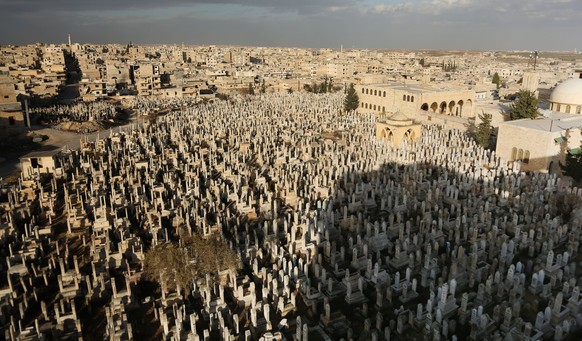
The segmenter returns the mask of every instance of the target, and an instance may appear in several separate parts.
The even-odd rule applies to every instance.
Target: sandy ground
[[[76,149],[80,147],[80,140],[87,139],[90,141],[95,141],[99,137],[107,136],[111,133],[109,129],[97,132],[86,134],[60,130],[39,126],[34,126],[31,130],[34,134],[48,136],[48,139],[41,143],[41,148],[33,150],[20,151],[16,150],[12,152],[10,151],[0,152],[0,178],[5,178],[20,171],[19,158],[33,151],[43,151],[67,148],[70,149]],[[112,129],[115,132],[125,128],[132,123],[131,121],[123,126],[116,127]],[[0,139],[2,134],[0,131]]]

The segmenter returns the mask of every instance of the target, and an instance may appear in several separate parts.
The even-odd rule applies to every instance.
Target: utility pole
[[[533,59],[534,66],[534,70],[536,70],[538,55],[539,57],[539,51],[535,50],[537,51],[532,51],[530,54],[530,59]],[[529,62],[528,63],[529,65]]]

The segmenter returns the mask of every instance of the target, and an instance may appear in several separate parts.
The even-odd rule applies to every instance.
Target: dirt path
[[[131,119],[127,124],[114,128],[87,134],[60,130],[38,126],[33,126],[32,131],[39,135],[44,135],[49,136],[47,140],[41,143],[41,148],[33,150],[28,150],[20,151],[16,150],[12,152],[10,151],[0,153],[0,178],[5,178],[15,173],[20,171],[20,163],[19,158],[31,152],[44,151],[67,148],[70,149],[76,149],[80,147],[80,141],[86,139],[93,142],[99,137],[109,137],[110,131],[117,132],[121,130],[127,129],[135,122]]]

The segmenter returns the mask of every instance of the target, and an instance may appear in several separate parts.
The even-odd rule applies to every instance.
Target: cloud
[[[103,0],[99,1],[77,0],[0,0],[0,30],[11,33],[0,36],[0,43],[64,42],[67,33],[71,33],[74,40],[82,42],[108,42],[165,43],[183,42],[195,44],[230,44],[276,46],[338,47],[342,44],[346,47],[386,48],[491,49],[573,49],[572,42],[553,37],[572,37],[582,30],[582,25],[578,19],[582,14],[582,1],[558,0],[352,0],[172,0],[163,1],[143,0]]]
[[[525,19],[556,18],[562,18],[566,17],[576,21],[582,13],[582,2],[569,0],[489,0],[485,1],[479,0],[425,0],[418,2],[386,2],[370,4],[366,6],[362,9],[362,13],[373,15],[402,15],[407,14],[412,15],[445,16],[447,20],[454,22],[461,17],[464,21],[467,15],[471,15],[479,21],[488,20],[496,20],[495,15],[501,13],[507,13],[507,20],[518,21]]]
[[[165,1],[153,0],[102,0],[98,1],[86,0],[0,0],[0,11],[13,13],[24,12],[39,12],[43,11],[52,12],[57,12],[61,11],[70,12],[97,11],[110,11],[114,10],[118,11],[131,10],[149,10],[162,9],[172,7],[192,7],[198,5],[234,5],[246,7],[252,7],[263,8],[273,10],[282,10],[303,13],[308,13],[319,12],[327,9],[351,7],[358,4],[361,0],[245,0],[169,0]]]

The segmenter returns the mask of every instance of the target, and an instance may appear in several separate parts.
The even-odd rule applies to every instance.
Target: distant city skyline
[[[582,14],[582,2],[571,0],[485,0],[414,0],[405,2],[400,0],[222,0],[181,0],[166,2],[147,0],[112,1],[34,0],[0,0],[0,44],[26,44],[38,42],[55,43],[66,43],[69,32],[74,42],[85,43],[124,43],[149,44],[160,43],[169,44],[271,46],[306,47],[347,48],[471,50],[536,50],[573,51],[582,47],[576,36],[582,29],[582,24],[578,19]]]

